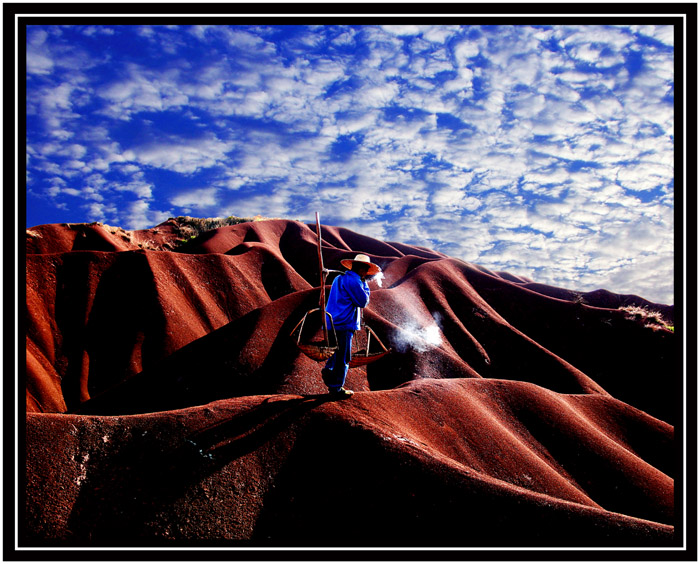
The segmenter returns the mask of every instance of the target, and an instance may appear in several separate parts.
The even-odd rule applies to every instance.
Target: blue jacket
[[[333,319],[333,324],[336,330],[360,330],[360,309],[369,305],[370,291],[368,284],[360,278],[358,274],[352,271],[348,271],[334,279],[329,295],[326,309]]]

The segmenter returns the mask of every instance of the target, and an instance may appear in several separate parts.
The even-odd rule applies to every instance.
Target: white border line
[[[687,390],[688,374],[687,360],[688,318],[686,314],[688,310],[687,295],[688,297],[687,278],[687,231],[688,227],[687,208],[688,201],[687,196],[687,141],[688,137],[687,98],[687,18],[683,17],[683,66],[682,70],[683,80],[683,151],[682,158],[683,184],[681,188],[683,196],[683,254],[681,280],[683,287],[683,301],[684,311],[680,312],[683,319],[682,358],[682,400],[683,448],[682,462],[683,472],[683,494],[686,501],[683,505],[683,538],[682,543],[683,547],[687,547],[688,531],[688,520],[687,516],[688,508],[688,457],[687,453],[688,439],[688,422],[687,403],[689,399]],[[697,413],[698,398],[696,392],[696,412]],[[674,206],[678,204],[674,196]]]
[[[372,17],[413,18],[429,18],[433,19],[458,17],[465,18],[487,18],[491,17],[528,18],[534,17],[555,18],[624,18],[681,18],[685,20],[686,14],[657,13],[637,14],[607,14],[600,16],[584,13],[548,14],[518,13],[514,14],[455,12],[457,13],[410,13],[398,15],[390,13],[365,14],[345,13],[302,13],[276,14],[262,13],[240,14],[232,13],[187,14],[180,13],[170,14],[150,14],[146,13],[137,15],[113,14],[106,13],[100,14],[83,13],[79,14],[16,14],[16,17],[32,18],[47,18],[51,17],[68,19],[93,17],[102,18],[119,18],[123,19],[132,17],[147,18],[179,18],[191,20],[195,18],[269,18],[277,16],[290,16],[316,18],[368,18]]]
[[[471,547],[262,547],[29,547],[19,547],[19,522],[15,521],[14,549],[19,552],[26,551],[89,551],[93,552],[116,551],[159,551],[229,551],[233,552],[328,551],[401,551],[470,552],[479,551],[520,552],[549,551],[629,552],[636,550],[674,552],[687,550],[688,523],[686,502],[683,513],[683,543],[678,547]],[[78,18],[98,17],[103,18],[180,18],[233,17],[237,18],[274,17],[270,14],[198,14],[194,16],[190,14],[50,14],[15,14],[15,117],[15,144],[19,138],[19,18],[45,17]],[[470,13],[432,14],[417,13],[401,14],[299,14],[291,13],[287,15],[313,18],[330,17],[384,17],[403,18],[418,17],[435,19],[445,17],[505,17],[504,14],[474,14]],[[687,14],[607,14],[599,16],[592,14],[535,14],[535,16],[573,18],[648,17],[683,18],[683,53],[687,55]],[[687,57],[684,56],[683,63],[683,187],[684,204],[687,204]],[[682,418],[685,430],[683,448],[683,469],[687,470],[687,316],[685,316],[683,349],[683,411]],[[15,332],[15,406],[19,405],[19,333]],[[683,256],[683,281],[687,272],[687,207],[684,205]],[[19,196],[19,146],[15,145],[15,194]],[[15,468],[19,468],[19,416],[15,421]],[[19,274],[19,229],[15,229],[15,269]],[[19,516],[19,474],[15,473],[15,516]],[[19,285],[15,289],[15,327],[19,327]],[[683,284],[683,303],[687,312],[687,286]],[[687,495],[687,472],[683,473],[683,493]],[[15,217],[19,219],[19,197],[15,199]],[[532,17],[534,14],[508,14],[508,17]],[[0,465],[4,463],[2,450],[0,456]],[[0,263],[0,281],[4,273]],[[0,491],[0,501],[4,500]]]
[[[15,112],[14,116],[15,148],[14,155],[15,161],[12,165],[14,169],[15,193],[15,206],[14,213],[18,224],[15,230],[15,247],[14,251],[15,267],[15,279],[17,283],[15,290],[14,316],[15,328],[19,328],[19,213],[19,149],[19,82],[19,28],[18,19],[15,17],[14,28],[15,32],[14,75],[15,84],[13,89],[15,97],[14,108]],[[14,529],[15,543],[15,550],[19,545],[19,459],[19,432],[20,418],[18,413],[15,419],[15,443],[14,447],[15,461],[15,476],[14,516],[16,520]],[[15,370],[15,386],[14,409],[19,405],[19,376],[20,372],[19,361],[19,330],[15,334],[14,366]],[[4,448],[0,457],[4,469]],[[3,395],[3,406],[5,406],[5,399]],[[3,28],[5,22],[3,17]]]

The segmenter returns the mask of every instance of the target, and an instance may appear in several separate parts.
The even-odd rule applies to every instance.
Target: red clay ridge
[[[26,377],[26,486],[19,544],[27,547],[178,546],[182,542],[215,543],[225,547],[677,547],[674,506],[676,397],[673,331],[638,324],[620,307],[632,305],[657,310],[672,325],[674,308],[602,290],[583,294],[492,271],[424,248],[376,240],[339,227],[322,227],[325,268],[341,270],[340,260],[363,252],[384,269],[381,285],[374,281],[365,320],[392,352],[378,361],[349,371],[346,387],[357,393],[343,402],[330,399],[320,376],[320,364],[301,353],[290,333],[305,313],[319,305],[315,226],[281,219],[226,225],[187,239],[177,219],[149,230],[127,231],[99,224],[43,225],[27,230]]]

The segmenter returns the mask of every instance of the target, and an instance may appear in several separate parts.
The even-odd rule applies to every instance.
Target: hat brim
[[[361,261],[355,261],[351,259],[344,259],[340,261],[342,266],[343,266],[349,270],[351,270],[353,266],[353,263],[358,262],[356,263],[368,266],[370,267],[367,273],[368,276],[372,276],[380,272],[381,268],[377,265],[373,263],[369,263]]]

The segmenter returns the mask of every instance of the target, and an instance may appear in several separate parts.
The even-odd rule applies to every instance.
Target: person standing
[[[347,398],[353,395],[352,391],[344,388],[346,378],[351,358],[352,343],[354,332],[360,329],[360,309],[368,306],[370,298],[370,290],[366,280],[381,271],[379,266],[371,262],[369,256],[362,254],[357,254],[354,259],[347,259],[341,260],[341,264],[348,270],[334,280],[330,291],[326,310],[332,317],[337,339],[338,348],[328,360],[322,371],[322,378],[331,395],[340,398]]]

